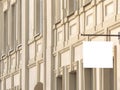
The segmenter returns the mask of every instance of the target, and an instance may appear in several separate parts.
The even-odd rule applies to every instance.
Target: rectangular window
[[[84,69],[85,71],[85,90],[93,90],[93,83],[92,85],[93,81],[93,72],[92,68],[88,68]]]
[[[63,13],[64,15],[62,16],[66,17],[67,15],[67,0],[64,0],[63,4],[64,2],[64,7],[63,5],[64,8]]]
[[[69,0],[69,5],[68,3],[69,7],[69,14],[71,14],[77,9],[77,5],[76,0]]]
[[[42,33],[43,29],[43,0],[40,0],[40,33]]]
[[[21,30],[22,32],[21,28],[22,22],[21,21],[22,17],[21,19],[22,15],[22,11],[21,0],[20,0],[17,2],[16,9],[17,9],[16,12],[16,25],[17,23],[16,28],[16,41],[17,45],[20,44],[21,44],[21,38],[22,40],[21,34],[22,36],[21,32],[22,34]]]
[[[13,47],[11,48],[14,48],[16,40],[15,35],[16,37],[15,33],[16,35],[16,4],[13,4],[12,7],[12,28],[11,37],[12,45]]]
[[[0,80],[0,90],[3,90],[3,80]]]
[[[20,33],[19,40],[20,38],[20,43],[22,43],[22,1],[20,0]]]
[[[58,76],[57,79],[57,90],[62,90],[62,76]]]
[[[34,33],[34,0],[29,0],[29,39],[31,39],[33,37]]]
[[[5,11],[4,14],[4,50],[6,51],[8,43],[8,11]]]
[[[42,34],[43,30],[43,11],[44,7],[43,9],[44,4],[43,6],[43,0],[34,0],[34,5],[35,3],[34,8],[34,14],[35,12],[34,16],[35,20],[34,19],[35,25],[34,23],[35,29],[35,34]]]
[[[58,22],[59,21],[61,17],[60,18],[61,12],[61,0],[55,0],[55,22]]]
[[[77,90],[77,83],[76,72],[71,72],[69,75],[69,90]]]
[[[109,69],[107,68],[105,69],[104,70],[104,90],[114,90],[114,75],[113,77],[114,74],[113,69]]]

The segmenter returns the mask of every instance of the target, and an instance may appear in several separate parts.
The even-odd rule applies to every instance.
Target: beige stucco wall
[[[4,34],[3,29],[4,31],[4,12],[8,10],[8,36],[12,38],[11,33],[12,21],[11,17],[12,5],[17,4],[17,11],[20,7],[20,4],[17,3],[20,2],[20,0],[2,0],[4,1],[0,1],[0,52],[1,57],[0,62],[0,90],[5,90],[11,88],[11,90],[16,88],[24,90],[34,90],[35,85],[40,81],[43,85],[43,90],[60,90],[62,88],[62,90],[114,90],[120,90],[120,76],[119,72],[120,68],[119,62],[120,58],[120,50],[119,52],[120,47],[118,37],[98,37],[94,36],[88,37],[81,36],[82,33],[91,34],[117,34],[120,30],[120,10],[119,6],[120,0],[94,0],[86,6],[82,6],[85,1],[81,0],[77,0],[77,4],[78,6],[76,10],[70,15],[69,14],[69,6],[68,4],[69,0],[65,3],[68,5],[62,5],[66,2],[64,0],[61,5],[62,7],[61,13],[55,10],[54,0],[43,0],[43,29],[43,33],[36,33],[40,30],[37,30],[40,23],[37,23],[39,18],[36,13],[38,9],[39,4],[35,0],[35,8],[29,7],[29,0],[21,0],[21,13],[21,18],[19,10],[16,12],[17,17],[16,22],[17,23],[16,28],[18,36],[16,36],[17,41],[18,39],[19,44],[16,44],[14,48],[11,38],[8,38],[8,44],[10,45],[10,49],[6,50],[5,54],[4,47],[4,39],[3,41]],[[111,41],[115,44],[113,45],[114,61],[114,66],[113,70],[98,69],[83,69],[83,41]],[[53,14],[57,12],[56,16],[60,13],[61,17],[58,21],[54,22],[54,18],[58,18]],[[20,44],[20,39],[19,34],[20,26],[21,28],[22,36]],[[58,89],[58,84],[63,86]],[[68,15],[64,16],[66,11]],[[112,85],[110,84],[114,84],[114,88]],[[61,80],[58,80],[58,76],[59,78]],[[20,20],[22,20],[21,22],[20,24]],[[111,73],[111,75],[108,74]]]

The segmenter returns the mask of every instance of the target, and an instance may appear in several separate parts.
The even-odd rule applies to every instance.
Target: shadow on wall
[[[43,84],[40,82],[38,82],[35,87],[34,90],[43,90]]]

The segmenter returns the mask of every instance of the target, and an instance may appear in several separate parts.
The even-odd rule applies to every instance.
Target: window
[[[33,36],[34,32],[34,0],[29,0],[29,38],[30,40]]]
[[[3,90],[3,80],[0,80],[0,90]]]
[[[22,2],[23,1],[19,0],[20,2],[20,31],[18,32],[21,32],[17,35],[19,35],[19,39],[21,40],[19,40],[21,44],[22,42]]]
[[[88,68],[84,69],[85,71],[85,90],[93,90],[93,72],[92,68]]]
[[[16,37],[15,33],[16,35],[16,4],[13,4],[12,7],[12,30],[11,34],[12,40],[11,38],[12,44],[13,47],[11,48],[14,48],[16,40],[15,35]]]
[[[59,21],[61,17],[60,18],[61,14],[61,1],[63,0],[55,0],[55,22],[58,22]]]
[[[16,32],[16,41],[17,45],[21,43],[21,37],[22,39],[21,34],[22,36],[21,32],[22,34],[21,30],[21,26],[22,22],[21,21],[22,17],[21,19],[22,13],[21,8],[22,10],[21,4],[21,0],[18,0],[16,6],[16,29],[17,27]]]
[[[69,90],[77,90],[77,80],[76,75],[77,77],[76,72],[71,72],[69,75]]]
[[[69,5],[68,3],[69,7],[69,14],[72,14],[77,8],[77,4],[76,0],[69,0]]]
[[[64,8],[63,13],[65,18],[67,15],[67,0],[64,0],[63,4],[64,2],[64,7],[63,5]]]
[[[40,33],[42,33],[43,29],[43,0],[40,0]]]
[[[34,0],[35,5],[34,6],[34,14],[35,12],[34,16],[35,20],[33,20],[35,23],[35,28],[34,26],[35,30],[35,34],[39,34],[37,33],[42,34],[43,30],[43,8],[44,10],[43,5],[43,0]]]
[[[62,90],[63,86],[62,88],[62,76],[58,76],[57,79],[57,90]]]
[[[6,51],[8,43],[8,11],[5,11],[4,14],[4,50]]]
[[[114,90],[114,76],[112,75],[114,75],[113,71],[113,67],[112,69],[105,68],[107,69],[104,69],[104,90]]]

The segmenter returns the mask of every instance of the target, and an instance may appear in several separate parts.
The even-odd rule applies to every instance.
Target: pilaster
[[[53,62],[52,50],[53,46],[53,37],[52,33],[53,35],[52,24],[52,0],[46,0],[47,15],[46,17],[47,19],[47,24],[46,22],[47,27],[46,31],[47,29],[46,37],[47,35],[46,41],[47,39],[46,48],[46,70],[45,68],[46,76],[46,90],[54,90],[52,89],[53,87],[52,86],[53,82],[52,84],[53,78],[52,76],[53,72],[53,66],[52,68],[53,64],[52,66]]]
[[[28,7],[29,9],[28,4],[28,0],[22,0],[22,82],[21,80],[22,84],[22,90],[29,90],[28,87],[28,80],[29,82],[28,77],[28,70],[27,66],[28,62],[28,42],[27,44],[28,40],[28,18],[29,20],[28,13]]]

